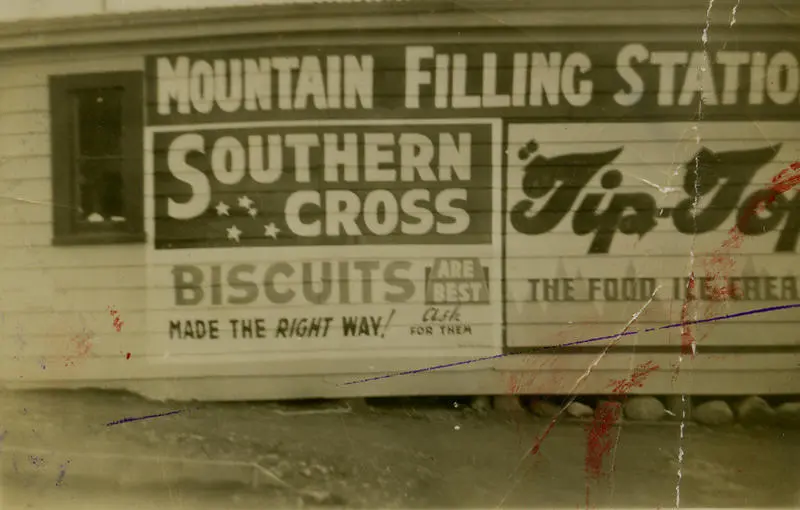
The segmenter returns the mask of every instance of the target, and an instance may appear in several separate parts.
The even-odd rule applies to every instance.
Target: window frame
[[[144,215],[144,132],[145,125],[143,71],[120,71],[82,74],[50,75],[49,80],[51,155],[51,167],[53,230],[52,242],[54,246],[128,244],[145,242]],[[78,207],[76,188],[78,173],[75,163],[77,142],[75,92],[102,88],[121,88],[123,92],[122,107],[122,179],[124,188],[126,219],[124,223],[101,227],[96,230],[83,229],[75,221],[75,212]]]

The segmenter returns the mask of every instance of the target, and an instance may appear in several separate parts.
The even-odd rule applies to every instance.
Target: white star
[[[247,211],[250,216],[254,218],[258,213],[257,209],[255,208],[251,208]]]
[[[217,214],[220,216],[229,216],[229,212],[230,206],[221,201],[216,207]]]
[[[238,199],[238,205],[243,208],[245,209],[249,209],[253,206],[253,202],[250,198],[246,196],[243,196]]]
[[[227,235],[228,239],[233,240],[235,240],[237,243],[240,242],[240,236],[242,233],[235,225],[231,227],[226,229],[227,231]]]
[[[265,225],[265,237],[270,237],[277,240],[277,236],[280,231],[281,230],[277,227],[276,227],[274,223],[269,223],[271,224]]]

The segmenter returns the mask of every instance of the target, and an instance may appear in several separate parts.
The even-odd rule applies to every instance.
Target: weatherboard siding
[[[71,53],[54,52],[49,58],[26,59],[18,57],[0,59],[4,77],[0,84],[0,246],[0,311],[2,315],[2,363],[4,373],[24,375],[33,367],[44,375],[52,373],[55,378],[77,375],[76,367],[85,362],[121,357],[120,352],[136,351],[142,337],[144,253],[141,245],[53,247],[50,122],[48,76],[58,74],[142,69],[143,59],[139,56],[110,55],[106,58],[87,58]],[[91,352],[74,367],[66,367],[67,359],[75,356],[76,348],[72,340],[86,329],[94,333]],[[120,312],[125,323],[120,333],[116,331],[108,309],[111,305]],[[90,370],[83,377],[93,377]]]
[[[187,381],[143,388],[153,394],[207,395],[233,399],[231,392],[191,378],[207,375],[243,378],[251,387],[242,396],[296,397],[335,394],[330,382],[372,375],[500,352],[501,336],[488,335],[454,344],[406,335],[393,344],[368,349],[364,343],[336,338],[322,351],[318,345],[282,341],[258,349],[220,344],[206,348],[170,344],[163,326],[175,317],[164,262],[148,258],[149,245],[52,247],[48,76],[53,74],[134,70],[145,72],[145,56],[210,50],[217,45],[212,41],[129,50],[76,50],[44,59],[16,57],[0,62],[9,78],[0,82],[0,302],[3,340],[1,347],[3,379],[120,381],[136,388],[135,379],[184,377]],[[543,236],[524,236],[505,224],[507,347],[512,348],[550,345],[615,332],[644,305],[642,300],[628,302],[530,303],[528,278],[585,277],[626,278],[633,266],[640,276],[686,277],[688,265],[688,236],[676,234],[672,220],[660,220],[642,239],[618,233],[608,254],[587,256],[591,235],[576,236],[569,218]],[[483,150],[495,150],[498,138],[520,142],[532,131],[549,156],[578,152],[598,152],[625,147],[615,167],[624,175],[619,191],[672,199],[636,176],[663,187],[682,186],[682,175],[671,176],[677,162],[685,162],[702,144],[721,150],[762,148],[778,142],[783,147],[744,190],[743,197],[768,185],[772,176],[800,158],[796,103],[785,120],[701,123],[701,145],[694,141],[693,123],[680,118],[680,128],[643,119],[635,126],[606,122],[584,126],[518,119],[492,140],[484,141]],[[761,391],[783,393],[796,372],[797,354],[756,354],[759,347],[798,346],[797,310],[714,325],[712,334],[702,340],[698,360],[686,363],[700,380],[728,372],[732,377],[703,385],[704,391],[724,393],[740,380],[739,388],[763,386]],[[508,386],[498,370],[521,371],[554,370],[536,391],[565,391],[596,355],[569,354],[550,363],[523,357],[464,367],[428,378],[398,380],[389,390],[352,386],[350,392],[458,393],[489,388],[499,392]],[[758,276],[797,277],[796,251],[775,253],[778,232],[747,240],[738,251],[736,272],[743,268]],[[366,244],[339,248],[339,257],[422,260],[429,256],[417,247],[391,246],[381,250]],[[665,367],[674,360],[674,354],[646,354],[646,347],[680,346],[680,331],[638,336],[636,361],[648,357]],[[633,358],[627,353],[607,356],[585,391],[601,389],[606,380],[627,370]],[[647,308],[640,318],[642,328],[681,320],[681,299]],[[732,216],[711,233],[703,234],[694,248],[697,263],[722,244],[732,226]],[[88,328],[94,333],[90,355],[67,367],[64,358],[72,355],[72,339]],[[318,263],[327,257],[326,247],[297,256],[290,247],[272,249],[270,260],[298,259]],[[262,300],[217,312],[198,310],[196,317],[253,315],[266,307]],[[715,307],[718,315],[787,301],[760,299]],[[726,360],[702,354],[703,346],[755,348],[755,354],[725,354]],[[351,304],[326,306],[319,314],[337,316],[360,313]],[[519,182],[507,182],[506,208],[522,197]],[[661,392],[677,391],[681,386],[670,386],[669,375],[652,383]],[[108,307],[116,309],[124,323],[121,333],[116,331]],[[191,253],[184,258],[214,264],[214,255]],[[411,327],[413,317],[398,313],[394,327]],[[318,46],[314,39],[292,41],[295,48]],[[240,263],[259,263],[260,255],[240,255]],[[500,279],[494,265],[489,286],[500,289]],[[304,306],[316,314],[306,303],[283,307],[289,315]],[[597,193],[603,190],[595,179],[584,192]],[[253,383],[260,376],[270,379],[270,389]],[[229,47],[257,47],[249,42],[227,43]],[[569,321],[590,321],[589,325],[573,329]],[[459,118],[436,111],[438,120]],[[287,282],[302,285],[297,273]],[[695,50],[696,43],[685,41],[686,50]],[[458,255],[458,247],[440,253]],[[494,246],[486,252],[500,258]],[[174,364],[162,362],[168,353]],[[485,114],[487,127],[495,120]],[[408,305],[422,306],[419,298]]]

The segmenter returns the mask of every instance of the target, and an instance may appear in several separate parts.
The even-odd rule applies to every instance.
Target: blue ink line
[[[176,410],[170,412],[139,417],[130,417],[124,418],[120,420],[107,423],[106,426],[109,426],[123,423],[136,421],[153,418],[167,416],[180,413],[183,411],[181,410]]]
[[[70,464],[71,460],[67,460],[65,464],[60,465],[60,470],[58,478],[56,482],[56,486],[61,486],[64,480],[66,473],[66,465]]]
[[[731,319],[746,316],[796,308],[800,308],[800,303],[754,309],[742,312],[702,319],[687,321],[656,327],[648,328],[644,330],[636,330],[553,345],[537,347],[533,350],[546,350],[574,346],[639,334],[661,330],[671,329],[690,325],[707,323]],[[498,354],[496,355],[472,359],[411,370],[386,374],[379,376],[342,383],[348,385],[375,381],[397,376],[410,375],[484,361],[502,358],[511,354]]]

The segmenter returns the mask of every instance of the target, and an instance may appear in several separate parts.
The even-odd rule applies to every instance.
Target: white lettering
[[[630,88],[629,92],[622,90],[615,93],[614,99],[617,104],[628,107],[636,104],[642,99],[645,87],[644,81],[631,64],[645,62],[649,56],[649,52],[646,47],[640,44],[629,44],[624,47],[617,56],[617,70],[621,78],[623,78]]]
[[[303,237],[319,237],[322,233],[322,225],[320,220],[315,220],[310,223],[302,223],[300,215],[304,205],[311,204],[320,209],[321,205],[320,193],[316,191],[299,191],[289,195],[285,208],[285,219],[288,227],[297,235]]]
[[[454,173],[460,181],[469,181],[471,177],[472,162],[471,161],[472,148],[471,133],[458,133],[458,143],[457,145],[451,133],[442,133],[440,136],[439,151],[440,149],[438,166],[439,170],[439,179],[447,181],[453,180]]]
[[[651,52],[650,61],[659,66],[659,80],[657,101],[660,106],[672,106],[674,103],[674,98],[676,89],[675,80],[675,67],[678,65],[687,65],[689,57],[686,52]]]
[[[452,108],[478,108],[482,105],[480,96],[467,94],[467,56],[463,54],[457,54],[453,56],[453,83]]]
[[[366,133],[364,136],[364,170],[366,182],[391,182],[395,180],[396,176],[395,170],[379,168],[381,164],[393,163],[393,153],[390,148],[394,145],[394,136],[390,133]]]
[[[328,108],[335,109],[341,108],[342,84],[343,79],[342,72],[342,61],[340,56],[328,56],[326,60],[327,64],[326,71],[327,78],[328,104]]]
[[[294,149],[295,177],[297,182],[303,183],[307,183],[311,182],[310,167],[310,148],[319,146],[319,137],[315,134],[289,134],[285,136],[285,143],[287,147]]]
[[[697,93],[700,93],[702,103],[706,105],[717,105],[718,103],[713,74],[707,65],[706,56],[701,52],[693,52],[690,60],[687,72],[685,76],[681,93],[678,100],[678,104],[682,106],[687,106],[692,104]]]
[[[516,107],[521,107],[525,106],[525,97],[527,86],[527,77],[528,55],[524,53],[515,53],[514,56],[513,67],[512,90],[512,104]]]
[[[228,113],[235,112],[241,107],[243,87],[242,83],[243,75],[243,68],[241,60],[235,59],[227,60],[214,60],[214,97],[221,110]]]
[[[435,200],[435,210],[444,216],[452,219],[453,223],[439,223],[437,227],[437,232],[441,234],[450,235],[455,235],[463,233],[469,227],[470,221],[470,217],[468,212],[462,208],[454,206],[453,203],[457,201],[466,201],[467,197],[467,193],[466,189],[446,189],[439,193]]]
[[[214,104],[214,70],[210,63],[203,61],[197,61],[191,66],[190,83],[190,94],[192,105],[198,112],[206,114],[212,111]]]
[[[747,52],[727,51],[719,51],[716,56],[716,61],[725,67],[723,81],[724,85],[722,93],[722,104],[729,105],[736,104],[739,87],[739,83],[740,67],[749,62],[750,56]]]
[[[753,54],[751,69],[749,100],[749,104],[759,105],[764,103],[764,88],[766,76],[766,67],[767,57],[765,53],[757,52]]]
[[[432,142],[429,137],[420,134],[412,133],[402,133],[399,138],[399,143],[401,151],[400,162],[401,160],[401,181],[413,182],[415,179],[415,171],[422,181],[432,182],[436,182],[436,176],[431,166],[434,156],[434,147]]]
[[[591,100],[592,96],[593,84],[591,80],[581,80],[578,84],[578,91],[574,90],[576,81],[575,76],[577,70],[584,74],[591,69],[591,62],[588,56],[582,53],[571,53],[564,62],[561,78],[561,87],[564,92],[565,99],[573,106],[586,106]]]
[[[361,203],[358,196],[354,192],[346,190],[330,190],[326,192],[325,203],[326,234],[337,236],[343,234],[349,236],[360,236],[361,232],[356,222],[361,210]]]
[[[327,99],[321,66],[319,60],[316,56],[304,56],[301,62],[295,95],[294,110],[306,109],[309,97],[313,97],[314,105],[317,109],[327,109]]]
[[[215,177],[221,184],[232,185],[239,183],[244,177],[246,173],[246,169],[245,164],[246,158],[244,149],[237,139],[232,137],[221,137],[215,142],[211,156],[211,166],[212,172]]]
[[[192,189],[191,196],[188,202],[182,203],[177,202],[170,197],[167,202],[167,213],[170,218],[185,220],[191,219],[201,215],[209,206],[211,198],[211,190],[210,183],[202,171],[188,164],[186,159],[190,152],[198,152],[204,155],[204,139],[200,134],[182,134],[170,144],[167,157],[167,166],[171,174],[177,179],[189,185]]]
[[[245,70],[244,85],[244,101],[245,109],[249,111],[270,110],[272,106],[271,81],[271,66],[269,58],[262,58],[258,60],[252,59],[245,60],[244,65]]]
[[[365,198],[363,207],[364,213],[364,221],[366,226],[374,235],[385,236],[392,234],[395,230],[399,221],[399,210],[397,202],[392,192],[385,190],[375,190],[369,192]],[[380,220],[380,216],[383,216],[383,221]]]
[[[364,235],[385,236],[400,234],[419,235],[434,233],[446,235],[459,235],[468,229],[470,222],[469,214],[460,203],[467,199],[467,189],[447,189],[440,191],[431,204],[431,190],[422,189],[394,192],[387,189],[371,190],[362,200],[356,192],[350,190],[300,191],[291,194],[286,205],[286,225],[294,232],[303,237],[334,236],[360,236]],[[324,229],[321,219],[303,224],[301,217],[302,208],[313,206],[316,213],[324,217]],[[443,217],[437,224],[435,216],[436,212]]]
[[[470,181],[472,176],[472,136],[471,132],[440,133],[434,138],[425,134],[412,132],[390,133],[386,132],[348,133],[295,133],[283,135],[271,133],[240,137],[224,136],[214,142],[210,156],[212,174],[221,183],[228,185],[237,184],[248,174],[257,184],[275,183],[282,177],[284,167],[293,168],[295,182],[312,183],[311,164],[322,166],[319,176],[324,182],[358,182],[361,178],[366,182],[431,182]],[[198,151],[202,152],[204,146],[198,141]]]
[[[299,58],[295,57],[274,57],[272,60],[272,67],[278,72],[278,105],[281,110],[289,110],[292,106],[292,72],[298,69],[299,65]]]
[[[175,67],[173,67],[169,59],[162,57],[157,60],[157,78],[158,90],[157,94],[158,108],[159,115],[169,115],[171,112],[171,100],[177,100],[177,111],[182,114],[189,114],[191,110],[189,88],[189,58],[181,56],[177,58]]]
[[[268,168],[264,169],[263,144],[263,137],[259,136],[248,136],[248,165],[251,177],[256,182],[262,184],[267,184],[276,182],[281,176],[283,168],[283,160],[282,141],[280,135],[268,135],[268,155],[269,161]]]
[[[356,133],[346,133],[343,137],[344,139],[340,147],[338,142],[338,138],[336,134],[326,133],[323,138],[324,152],[324,178],[326,182],[339,182],[339,169],[343,167],[344,173],[344,181],[349,182],[358,182],[358,139]]]
[[[436,108],[447,108],[449,97],[449,80],[448,75],[450,63],[450,59],[448,55],[436,55],[435,63],[436,67],[435,95],[434,100],[434,104]]]
[[[373,101],[374,61],[371,55],[363,55],[360,60],[355,55],[346,55],[344,58],[345,75],[344,80],[344,107],[350,109],[354,109],[359,107],[356,102],[356,97],[358,97],[361,108],[370,109],[373,107]]]
[[[530,71],[530,86],[529,103],[533,106],[540,106],[544,104],[543,98],[543,94],[546,94],[549,105],[557,105],[559,101],[561,76],[561,54],[554,52],[550,54],[549,59],[543,53],[533,53]]]
[[[418,202],[423,201],[430,204],[430,191],[426,189],[417,189],[406,192],[401,199],[401,209],[409,216],[419,220],[415,223],[408,223],[404,222],[401,226],[401,233],[408,235],[422,235],[430,232],[434,224],[434,215],[429,209],[423,206],[419,206]]]
[[[405,65],[405,107],[411,109],[416,109],[420,108],[420,87],[431,84],[431,73],[427,71],[422,71],[422,61],[434,58],[434,50],[432,46],[410,46],[406,48]]]
[[[797,58],[792,53],[785,51],[781,51],[773,56],[770,60],[766,74],[767,94],[772,101],[779,105],[786,105],[795,101],[798,95],[798,89],[800,86],[800,77]]]
[[[485,53],[483,56],[482,91],[483,95],[482,100],[482,105],[484,108],[505,107],[509,107],[511,103],[511,97],[507,94],[497,94],[497,55],[493,53]]]

